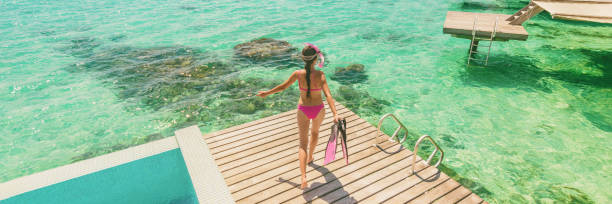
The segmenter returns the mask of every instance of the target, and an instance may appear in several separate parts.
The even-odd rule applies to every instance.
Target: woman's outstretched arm
[[[338,116],[335,105],[335,102],[332,96],[326,80],[326,78],[324,74],[322,74],[322,80],[323,84],[322,88],[326,97],[326,99],[331,110],[334,116],[334,122],[337,122],[342,119],[340,116]]]
[[[280,92],[286,89],[292,85],[297,79],[297,71],[294,71],[290,77],[283,83],[270,90],[266,91],[258,91],[260,92],[256,95],[263,98],[267,96],[275,93]]]

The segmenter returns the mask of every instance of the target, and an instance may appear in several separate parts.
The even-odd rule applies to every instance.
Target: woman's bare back
[[[310,80],[311,78],[310,87],[311,91],[310,92],[310,97],[307,97],[307,91],[301,91],[308,89],[306,78],[306,70],[297,70],[298,80],[298,85],[300,89],[300,98],[297,104],[308,106],[318,105],[322,103],[322,93],[321,95],[322,90],[323,78],[323,71],[315,70],[310,73]]]

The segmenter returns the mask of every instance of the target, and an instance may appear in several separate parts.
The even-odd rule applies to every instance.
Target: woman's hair
[[[310,84],[311,83],[310,76],[310,68],[312,65],[317,59],[317,53],[315,49],[310,46],[307,46],[302,49],[302,59],[305,63],[306,76],[307,88],[307,97],[310,97]]]

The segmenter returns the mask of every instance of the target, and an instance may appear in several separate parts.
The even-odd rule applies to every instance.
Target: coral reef
[[[297,55],[299,50],[286,41],[279,40],[268,38],[260,38],[234,46],[234,53],[238,60],[269,66],[276,67],[282,69],[299,66],[303,63]]]
[[[368,77],[365,73],[365,66],[361,64],[352,64],[346,67],[336,67],[335,74],[329,78],[343,84],[347,84],[362,83],[367,81]]]
[[[263,60],[274,57],[281,56],[290,55],[294,53],[297,49],[291,46],[287,41],[277,40],[269,38],[260,38],[244,43],[239,44],[234,47],[235,54],[241,56],[250,58],[258,60]]]
[[[341,86],[337,89],[337,93],[335,99],[351,110],[357,112],[361,115],[374,115],[379,116],[384,113],[384,107],[389,106],[390,102],[372,97],[367,91],[362,91],[354,88],[350,86]]]

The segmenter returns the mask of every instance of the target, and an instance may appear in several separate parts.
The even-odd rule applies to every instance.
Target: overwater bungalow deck
[[[208,134],[203,136],[213,158],[234,200],[238,203],[356,203],[487,203],[478,196],[434,167],[428,165],[419,158],[416,167],[417,175],[411,174],[412,152],[405,149],[395,154],[386,153],[373,146],[377,129],[344,106],[337,104],[339,114],[347,120],[347,140],[350,164],[346,164],[343,158],[338,158],[333,162],[323,166],[324,149],[329,136],[333,118],[328,106],[326,106],[326,116],[320,130],[320,138],[314,154],[314,162],[307,167],[307,176],[309,187],[305,190],[299,189],[300,177],[297,152],[298,148],[298,129],[295,118],[296,110],[290,111]],[[378,145],[389,150],[396,150],[400,144],[388,140]],[[337,157],[342,157],[341,148],[338,148]]]

